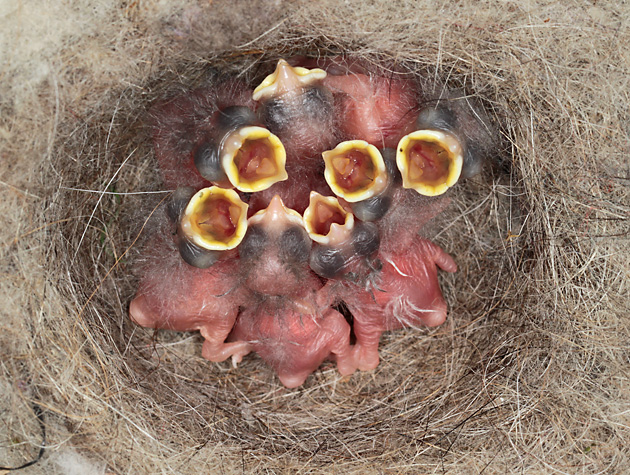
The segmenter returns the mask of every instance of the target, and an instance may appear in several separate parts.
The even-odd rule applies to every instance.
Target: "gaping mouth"
[[[333,193],[349,202],[358,202],[372,197],[384,190],[387,184],[387,174],[384,160],[377,148],[362,140],[353,140],[340,143],[336,148],[322,153],[326,166],[324,176]]]
[[[192,197],[184,211],[180,224],[181,230],[185,237],[200,248],[208,250],[227,250],[235,248],[243,240],[247,227],[247,206],[239,197],[235,191],[212,186],[199,191]]]
[[[288,176],[285,169],[286,153],[281,141],[267,129],[256,126],[247,126],[238,129],[227,136],[222,144],[221,153],[221,160],[222,166],[231,184],[240,191],[249,192],[256,192],[268,188],[276,182],[286,180]]]
[[[326,197],[315,192],[311,192],[309,205],[304,212],[303,216],[305,229],[312,240],[320,244],[329,245],[335,245],[347,240],[354,226],[354,219],[353,214],[343,209],[335,197]]]
[[[422,195],[433,196],[442,194],[457,182],[461,172],[463,161],[463,152],[461,144],[454,136],[446,132],[434,130],[418,130],[403,137],[398,144],[396,159],[397,166],[401,173],[404,188],[412,188]]]
[[[333,357],[343,375],[375,368],[378,363],[378,342],[383,331],[403,326],[438,325],[446,316],[446,304],[439,290],[438,267],[453,273],[456,263],[434,243],[418,235],[423,225],[443,209],[445,199],[418,197],[442,195],[467,172],[464,166],[486,151],[470,141],[486,133],[485,123],[475,128],[463,103],[442,102],[431,107],[430,91],[423,91],[411,71],[383,70],[350,58],[294,58],[306,65],[320,65],[327,70],[293,67],[283,59],[252,93],[245,81],[221,83],[215,91],[203,87],[187,97],[160,105],[154,148],[165,178],[176,189],[167,208],[170,224],[159,222],[167,240],[159,239],[160,251],[148,255],[156,261],[130,310],[133,318],[144,326],[199,330],[206,340],[201,354],[212,361],[240,361],[247,352],[256,351],[270,363],[288,387],[298,386],[326,357]],[[175,246],[185,266],[167,259]],[[215,186],[194,191],[210,182]]]

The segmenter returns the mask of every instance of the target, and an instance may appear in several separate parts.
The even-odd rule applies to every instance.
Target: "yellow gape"
[[[221,163],[227,177],[231,184],[240,191],[249,192],[257,192],[268,188],[277,182],[286,180],[288,176],[285,169],[286,159],[286,153],[283,145],[279,139],[267,129],[256,126],[246,126],[238,129],[228,135],[223,142],[221,149]]]
[[[442,194],[458,181],[462,169],[463,159],[463,151],[460,143],[451,133],[435,130],[418,130],[403,137],[399,142],[396,155],[396,162],[402,176],[403,188],[411,188],[423,195],[434,196]]]
[[[185,238],[202,249],[218,251],[233,249],[242,241],[247,229],[247,213],[248,205],[241,200],[235,191],[212,186],[199,191],[192,197],[184,211],[180,224],[181,230]]]
[[[362,201],[377,195],[386,188],[388,179],[384,160],[377,148],[362,140],[351,140],[339,144],[335,149],[323,152],[322,155],[325,162],[325,178],[332,191],[338,196],[351,203]]]
[[[309,205],[304,212],[303,216],[305,229],[312,240],[320,244],[334,246],[344,242],[350,237],[354,224],[354,218],[353,214],[343,209],[336,198],[323,196],[316,192],[311,191]]]

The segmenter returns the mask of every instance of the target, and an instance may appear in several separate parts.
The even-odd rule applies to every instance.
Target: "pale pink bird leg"
[[[215,314],[191,313],[183,308],[179,311],[172,309],[166,317],[152,310],[147,295],[139,295],[130,303],[130,315],[133,321],[144,327],[165,329],[177,331],[194,331],[199,330],[205,340],[202,349],[202,356],[210,361],[217,362],[223,361],[234,355],[240,355],[240,359],[250,351],[245,351],[245,346],[242,342],[236,343],[224,343],[231,330],[237,315],[237,308],[231,308],[230,313]],[[192,301],[187,303],[189,309],[193,308]]]
[[[317,309],[317,303],[310,297],[302,299],[273,301],[268,301],[261,307],[244,311],[237,321],[229,340],[247,342],[251,350],[257,352],[261,358],[274,368],[283,384],[290,388],[300,386],[312,372],[328,357],[340,359],[347,358],[350,352],[349,338],[350,328],[342,315],[334,309],[328,309],[321,313]]]
[[[354,362],[357,369],[364,370],[374,369],[378,364],[378,346],[381,334],[385,331],[405,327],[420,326],[436,326],[442,324],[446,318],[447,308],[441,293],[437,276],[437,266],[448,272],[456,272],[457,266],[453,259],[438,246],[427,240],[417,238],[405,254],[382,256],[383,266],[379,277],[370,290],[358,290],[352,298],[347,298],[346,303],[354,317],[354,332],[357,340],[353,350]]]
[[[213,362],[219,362],[224,361],[231,357],[232,361],[234,367],[241,362],[244,356],[251,352],[251,347],[247,342],[241,341],[225,343],[227,337],[231,331],[236,317],[232,319],[221,321],[215,326],[207,325],[199,329],[205,340],[202,349],[202,356],[206,359]]]
[[[320,326],[303,335],[301,342],[305,353],[295,355],[298,363],[283,363],[277,369],[279,378],[284,385],[289,388],[300,386],[312,372],[316,370],[327,357],[334,356],[338,361],[346,359],[350,352],[349,338],[350,334],[350,327],[341,314],[330,308],[323,317]]]
[[[141,326],[179,331],[199,331],[206,340],[201,354],[211,361],[222,361],[235,354],[242,355],[245,350],[242,344],[226,344],[225,341],[231,330],[238,314],[238,304],[243,295],[235,278],[234,265],[232,261],[221,262],[209,269],[198,269],[183,263],[169,266],[169,250],[165,243],[158,243],[157,247],[165,257],[163,261],[156,259],[147,270],[138,292],[129,309],[131,319]],[[162,272],[158,270],[163,265]],[[168,274],[163,273],[167,268]]]

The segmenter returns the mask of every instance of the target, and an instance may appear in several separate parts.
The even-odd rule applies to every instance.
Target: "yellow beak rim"
[[[463,163],[463,149],[456,137],[449,133],[436,130],[418,130],[405,136],[400,140],[397,148],[396,159],[397,166],[402,175],[403,187],[413,189],[424,196],[435,196],[443,194],[459,180]]]
[[[257,192],[267,189],[277,182],[286,180],[288,176],[285,168],[286,162],[286,151],[280,139],[265,128],[257,126],[246,126],[238,129],[231,133],[224,139],[221,149],[221,165],[227,176],[230,183],[237,189],[244,192]]]
[[[198,191],[190,200],[183,213],[180,223],[180,228],[184,236],[194,244],[201,248],[208,250],[228,250],[237,247],[243,239],[247,230],[247,215],[248,205],[241,200],[237,193],[233,190],[212,186]]]
[[[383,157],[377,148],[362,140],[351,140],[340,143],[333,149],[322,153],[325,164],[324,176],[334,194],[351,203],[362,201],[379,194],[386,188],[388,180],[387,171]]]
[[[324,196],[311,190],[309,205],[304,212],[303,216],[304,226],[310,238],[314,241],[320,244],[333,246],[340,244],[348,239],[354,226],[354,218],[353,214],[343,209],[336,197]]]

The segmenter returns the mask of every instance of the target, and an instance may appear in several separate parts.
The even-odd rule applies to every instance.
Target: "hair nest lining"
[[[32,462],[28,472],[105,473],[559,473],[619,473],[630,465],[628,454],[630,414],[629,347],[630,113],[628,91],[630,72],[630,8],[624,2],[499,2],[279,1],[119,2],[83,1],[53,5],[28,0],[0,8],[2,75],[0,86],[0,160],[2,199],[0,306],[0,466],[11,469]],[[452,90],[481,105],[494,129],[494,149],[480,175],[457,184],[446,209],[425,232],[457,260],[459,272],[439,277],[450,311],[446,324],[434,329],[409,329],[386,333],[381,342],[381,363],[376,370],[341,378],[331,363],[326,363],[298,389],[286,390],[257,356],[248,357],[236,368],[202,359],[200,335],[142,329],[128,319],[128,305],[136,289],[141,246],[154,213],[168,194],[158,179],[146,112],[158,101],[215,81],[218,74],[230,73],[254,84],[279,57],[347,54],[380,65],[394,64],[413,72],[422,88],[437,96]]]

